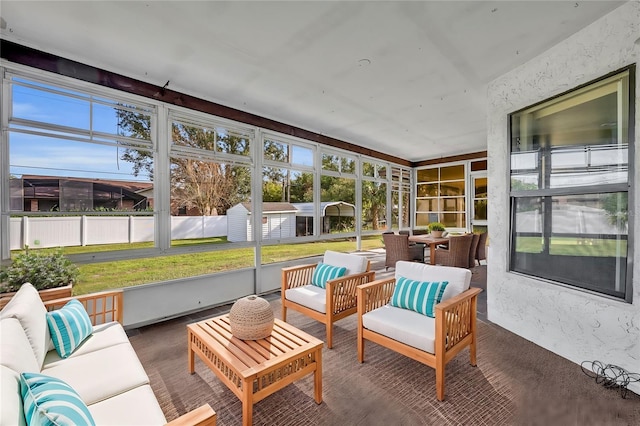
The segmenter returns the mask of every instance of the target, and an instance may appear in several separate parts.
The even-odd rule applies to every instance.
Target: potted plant
[[[78,267],[62,254],[62,250],[40,252],[31,250],[27,247],[24,252],[17,255],[9,266],[0,271],[0,309],[4,307],[22,285],[29,282],[38,290],[43,301],[72,296],[72,286],[79,273]]]
[[[445,230],[445,226],[442,223],[438,222],[433,222],[428,225],[428,228],[432,237],[437,238],[441,238]]]

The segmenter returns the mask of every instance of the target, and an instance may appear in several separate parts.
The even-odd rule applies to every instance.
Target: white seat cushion
[[[86,404],[90,405],[132,389],[149,383],[148,378],[135,352],[130,344],[120,344],[72,358],[68,358],[61,362],[56,363],[43,369],[42,374],[61,379],[75,389]]]
[[[436,282],[447,281],[449,282],[441,300],[444,301],[465,291],[470,288],[471,275],[471,271],[465,268],[443,266],[423,264],[414,262],[397,261],[395,274],[396,280],[401,276],[412,280]]]
[[[105,400],[89,405],[88,408],[97,425],[134,425],[139,426],[164,425],[166,420],[151,388],[149,385],[143,385]]]
[[[345,267],[346,271],[345,275],[351,275],[366,272],[368,261],[367,257],[353,254],[336,252],[335,251],[327,250],[324,255],[323,259],[323,263],[333,266]]]
[[[19,320],[26,334],[39,366],[42,366],[46,353],[53,347],[52,344],[46,319],[46,309],[36,289],[29,283],[24,283],[18,291],[0,313],[0,318],[15,318]]]
[[[116,322],[111,322],[99,325],[93,327],[93,333],[78,346],[68,358],[73,358],[79,356],[105,348],[119,344],[130,344],[127,335],[120,323]],[[47,353],[44,361],[43,368],[52,367],[55,363],[63,361],[63,360],[54,349]]]
[[[0,365],[0,425],[14,425],[21,426],[26,425],[23,407],[23,401],[21,395],[20,374],[17,372],[3,365]]]
[[[435,353],[435,319],[410,310],[386,305],[362,315],[363,326],[367,329],[400,342],[430,353]]]
[[[326,293],[325,289],[312,285],[307,285],[290,289],[285,291],[285,298],[288,300],[322,313],[326,313]]]

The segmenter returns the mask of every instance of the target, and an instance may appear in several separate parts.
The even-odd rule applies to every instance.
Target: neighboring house
[[[31,212],[38,211],[85,211],[99,209],[130,210],[144,210],[153,206],[153,184],[149,182],[138,182],[82,178],[32,175],[23,175],[22,178],[10,179],[11,195],[10,210]]]
[[[262,206],[262,240],[290,238],[298,236],[313,235],[313,215],[314,203],[264,202]],[[227,239],[231,242],[240,242],[252,240],[252,203],[239,203],[227,210]],[[339,201],[337,202],[321,202],[322,228],[322,233],[330,232],[332,225],[331,219],[333,218],[333,225],[339,223],[341,218],[355,218],[355,205]]]

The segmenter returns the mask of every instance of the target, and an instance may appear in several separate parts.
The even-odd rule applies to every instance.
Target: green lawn
[[[616,257],[618,245],[619,244],[621,253],[626,253],[627,247],[627,242],[623,240],[619,242],[611,239],[565,238],[553,237],[550,243],[550,255],[571,256],[598,257]],[[541,253],[543,244],[541,237],[519,237],[516,241],[516,251],[523,253]]]
[[[254,266],[253,248],[237,248],[222,251],[195,253],[96,263],[79,265],[80,275],[73,291],[76,295],[149,283],[243,268]],[[356,251],[356,241],[334,241],[266,246],[262,248],[262,263],[266,264],[298,258],[302,258],[321,254],[328,250],[347,252]],[[381,236],[371,236],[362,238],[362,250],[382,247]],[[92,247],[73,247],[65,248],[66,254],[99,251]],[[203,244],[202,240],[185,240],[178,243],[182,245]],[[225,243],[225,239],[207,239],[206,243]],[[148,245],[131,244],[124,248],[138,248],[149,247]],[[109,245],[103,250],[113,250],[115,245]]]

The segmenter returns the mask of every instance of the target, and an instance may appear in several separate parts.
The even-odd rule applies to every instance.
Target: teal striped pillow
[[[326,287],[326,281],[334,279],[344,276],[346,272],[346,267],[339,267],[326,264],[322,263],[319,263],[314,271],[312,278],[312,284],[319,287],[324,288]]]
[[[96,425],[86,405],[75,390],[62,380],[37,373],[21,373],[20,382],[25,417],[27,425],[52,425],[59,426]]]
[[[430,317],[435,317],[435,307],[441,300],[449,281],[437,282],[425,282],[414,280],[410,280],[404,277],[399,277],[390,301],[390,305],[401,308],[412,310]]]
[[[52,340],[57,351],[61,358],[67,358],[86,338],[92,334],[92,325],[88,315],[82,303],[74,299],[68,302],[63,308],[53,311],[47,313],[47,322]]]

